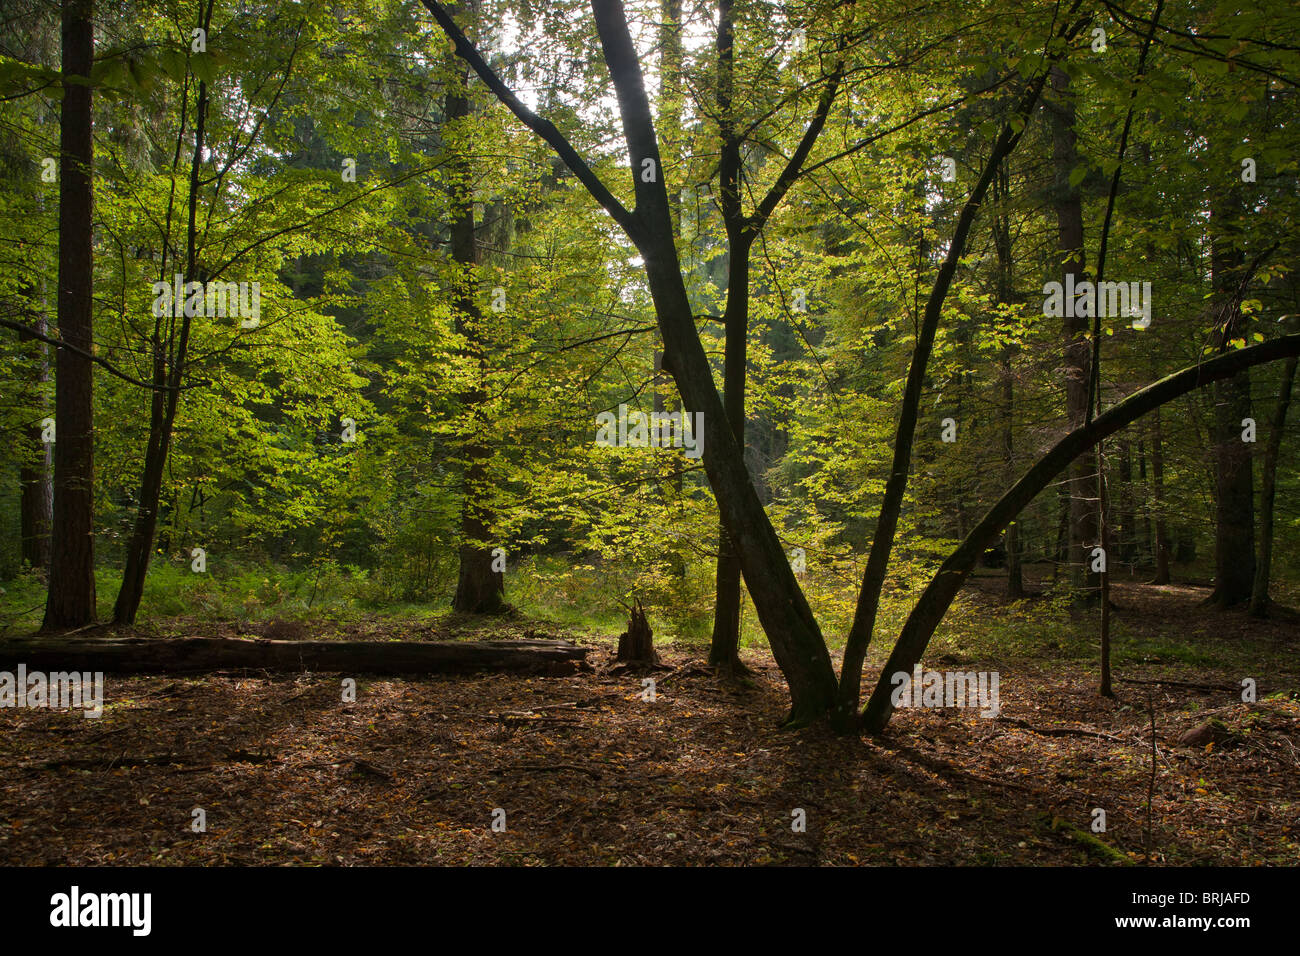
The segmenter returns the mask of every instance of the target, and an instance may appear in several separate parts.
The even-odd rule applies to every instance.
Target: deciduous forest
[[[1300,8],[1202,0],[2,0],[0,11],[0,859],[6,865],[628,865],[1296,866],[1300,856],[1300,332]]]

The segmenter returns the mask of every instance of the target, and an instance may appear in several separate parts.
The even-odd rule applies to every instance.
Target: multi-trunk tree
[[[525,106],[484,60],[440,3],[424,0],[437,21],[489,88],[522,122],[548,142],[631,239],[644,259],[646,275],[665,345],[664,367],[672,373],[687,409],[705,413],[705,464],[726,532],[733,544],[775,657],[791,687],[791,722],[806,722],[834,710],[838,723],[847,728],[856,724],[859,678],[871,636],[906,488],[921,393],[943,306],[978,213],[998,169],[1020,140],[1044,85],[1085,22],[1069,17],[1051,26],[1050,54],[1025,74],[1020,91],[959,217],[919,326],[894,444],[894,455],[837,691],[824,641],[746,471],[733,420],[714,385],[690,311],[675,243],[671,212],[662,176],[636,174],[660,169],[658,143],[636,51],[621,2],[593,2],[595,25],[618,102],[633,180],[635,207],[629,210],[600,180],[554,125]],[[1221,370],[1227,375],[1297,347],[1296,339],[1285,339],[1227,357],[1208,374],[1193,369],[1144,390],[1088,424],[1075,429],[1036,464],[945,565],[938,594],[923,595],[893,657],[917,655],[952,598],[968,566],[1048,480],[1096,442],[1144,412],[1209,381]],[[879,729],[889,715],[878,699],[894,668],[888,665],[867,714],[868,727]]]

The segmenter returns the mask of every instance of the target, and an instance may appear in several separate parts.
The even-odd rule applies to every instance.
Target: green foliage
[[[192,140],[201,83],[209,103],[196,197],[195,272],[213,280],[260,283],[260,323],[198,316],[192,324],[144,614],[200,613],[237,619],[441,606],[455,589],[467,500],[489,515],[485,541],[507,553],[507,599],[526,611],[617,630],[633,595],[645,600],[660,635],[701,643],[710,633],[718,514],[699,461],[672,450],[596,447],[593,420],[601,410],[677,408],[672,383],[653,376],[658,339],[642,261],[553,155],[471,79],[472,115],[450,124],[443,112],[463,70],[415,0],[215,4],[205,53],[190,49],[191,6],[170,0],[136,0],[100,14],[96,68],[96,352],[133,379],[148,379],[175,356],[176,321],[151,315],[152,284],[185,268]],[[737,3],[734,120],[744,132],[743,204],[748,211],[776,180],[803,134],[829,67],[843,58],[844,85],[806,167],[754,246],[750,286],[747,463],[786,550],[803,549],[806,593],[833,647],[844,642],[891,461],[895,426],[918,323],[958,213],[1002,121],[1026,134],[981,213],[947,301],[926,383],[911,475],[877,632],[895,634],[928,575],[1003,489],[1064,432],[1061,322],[1042,315],[1043,283],[1059,273],[1052,142],[1044,113],[1010,118],[1014,80],[1036,71],[1053,10],[1034,4],[958,6]],[[1141,332],[1115,316],[1102,323],[1103,405],[1202,355],[1212,332],[1212,208],[1228,193],[1241,202],[1230,244],[1246,263],[1261,257],[1242,298],[1241,346],[1293,327],[1300,307],[1295,278],[1296,124],[1283,121],[1295,73],[1296,16],[1181,3],[1165,6],[1165,23],[1203,35],[1196,49],[1162,41],[1136,76],[1140,36],[1112,21],[1104,56],[1077,40],[1064,64],[1074,91],[1080,161],[1061,175],[1080,192],[1091,268],[1127,110],[1134,117],[1107,249],[1107,277],[1153,283],[1153,324]],[[58,27],[47,11],[17,18],[0,52],[0,315],[56,333],[57,183],[42,178],[42,160],[58,152]],[[686,8],[680,66],[664,74],[659,3],[633,2],[692,308],[721,385],[722,311],[729,289],[717,195],[717,55],[708,11]],[[496,68],[565,133],[615,195],[631,204],[631,170],[586,4],[484,2],[469,29]],[[1214,540],[1209,397],[1193,395],[1163,415],[1163,487],[1154,488],[1151,423],[1139,423],[1107,447],[1119,561],[1149,570],[1156,524],[1203,560]],[[20,471],[43,460],[33,430],[52,410],[47,349],[5,331],[0,358],[11,371],[0,389],[0,570],[10,614],[40,602],[19,550]],[[111,601],[138,502],[153,394],[97,367],[95,417],[100,601]],[[1010,607],[988,639],[1018,649],[1050,629],[1062,655],[1090,654],[1063,583],[1042,599]],[[1300,536],[1294,412],[1282,441],[1274,565],[1279,599],[1297,601]],[[1018,521],[1025,560],[1056,560],[1061,500],[1045,493]],[[456,263],[449,249],[459,189],[475,207],[478,263]],[[959,654],[974,625],[972,606],[957,604],[934,645]],[[1271,368],[1252,377],[1261,431],[1281,382]],[[470,493],[465,476],[472,447],[484,448],[484,485]],[[184,555],[205,548],[214,571],[190,577]],[[762,640],[746,604],[744,642]],[[1257,163],[1257,182],[1240,180],[1244,159]],[[955,159],[956,180],[939,176],[943,156]]]

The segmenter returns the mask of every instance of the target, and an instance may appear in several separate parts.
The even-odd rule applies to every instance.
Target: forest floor
[[[664,645],[654,701],[645,699],[641,673],[608,671],[613,649],[606,638],[547,630],[592,644],[592,670],[565,677],[493,676],[358,680],[357,700],[342,704],[339,675],[107,676],[105,714],[98,720],[60,711],[0,709],[0,862],[8,864],[570,864],[1020,864],[1300,864],[1300,628],[1293,619],[1259,622],[1198,607],[1204,588],[1115,585],[1117,700],[1098,696],[1095,658],[1047,637],[1008,649],[975,639],[932,647],[927,668],[1000,672],[1001,715],[991,720],[969,710],[901,709],[882,739],[845,739],[818,727],[792,732],[777,728],[787,705],[782,680],[766,649],[745,651],[751,677],[722,682],[702,664],[702,648]],[[412,627],[378,620],[344,628],[350,639],[447,638],[466,622],[451,619]],[[1010,612],[996,596],[1001,581],[984,577],[967,589],[963,630],[989,628]],[[1218,743],[1179,746],[1179,736],[1213,717],[1222,723]],[[230,633],[228,626],[173,620],[166,633]],[[544,625],[513,620],[488,624],[493,638]],[[1258,703],[1240,702],[1242,678],[1258,680]],[[1105,832],[1092,833],[1094,809],[1105,810]],[[207,832],[193,832],[194,809],[204,810]],[[1157,749],[1153,782],[1151,724],[1154,716]],[[794,831],[801,809],[807,832]]]

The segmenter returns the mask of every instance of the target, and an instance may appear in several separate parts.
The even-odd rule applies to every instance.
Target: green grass
[[[252,564],[209,564],[207,573],[193,573],[188,562],[159,560],[150,568],[138,620],[142,625],[181,618],[241,623],[287,620],[345,625],[363,618],[429,623],[449,614],[450,592],[443,588],[425,599],[402,599],[407,590],[376,572],[324,562],[298,569]],[[706,559],[690,563],[683,578],[669,576],[664,569],[635,572],[621,566],[552,555],[525,557],[508,565],[505,596],[523,617],[613,637],[626,626],[625,603],[635,594],[645,602],[657,640],[705,650],[713,623],[714,564]],[[1094,659],[1098,652],[1096,614],[1070,615],[1068,592],[1062,586],[1030,600],[993,608],[969,591],[960,594],[928,645],[927,659],[1073,661]],[[1262,650],[1249,636],[1237,641],[1180,640],[1178,635],[1136,633],[1120,618],[1113,620],[1113,660],[1118,666],[1160,663],[1202,667],[1257,661]],[[928,564],[898,561],[883,594],[868,661],[882,664],[930,573]],[[807,575],[801,581],[831,650],[841,649],[853,614],[858,582],[856,568],[835,574]],[[31,633],[40,625],[46,590],[42,576],[25,572],[0,585],[0,637]],[[96,574],[99,620],[109,621],[120,578],[118,569],[103,567]],[[742,607],[742,647],[766,647],[766,640],[747,594]],[[1277,583],[1276,594],[1286,603],[1298,592],[1289,576]]]

